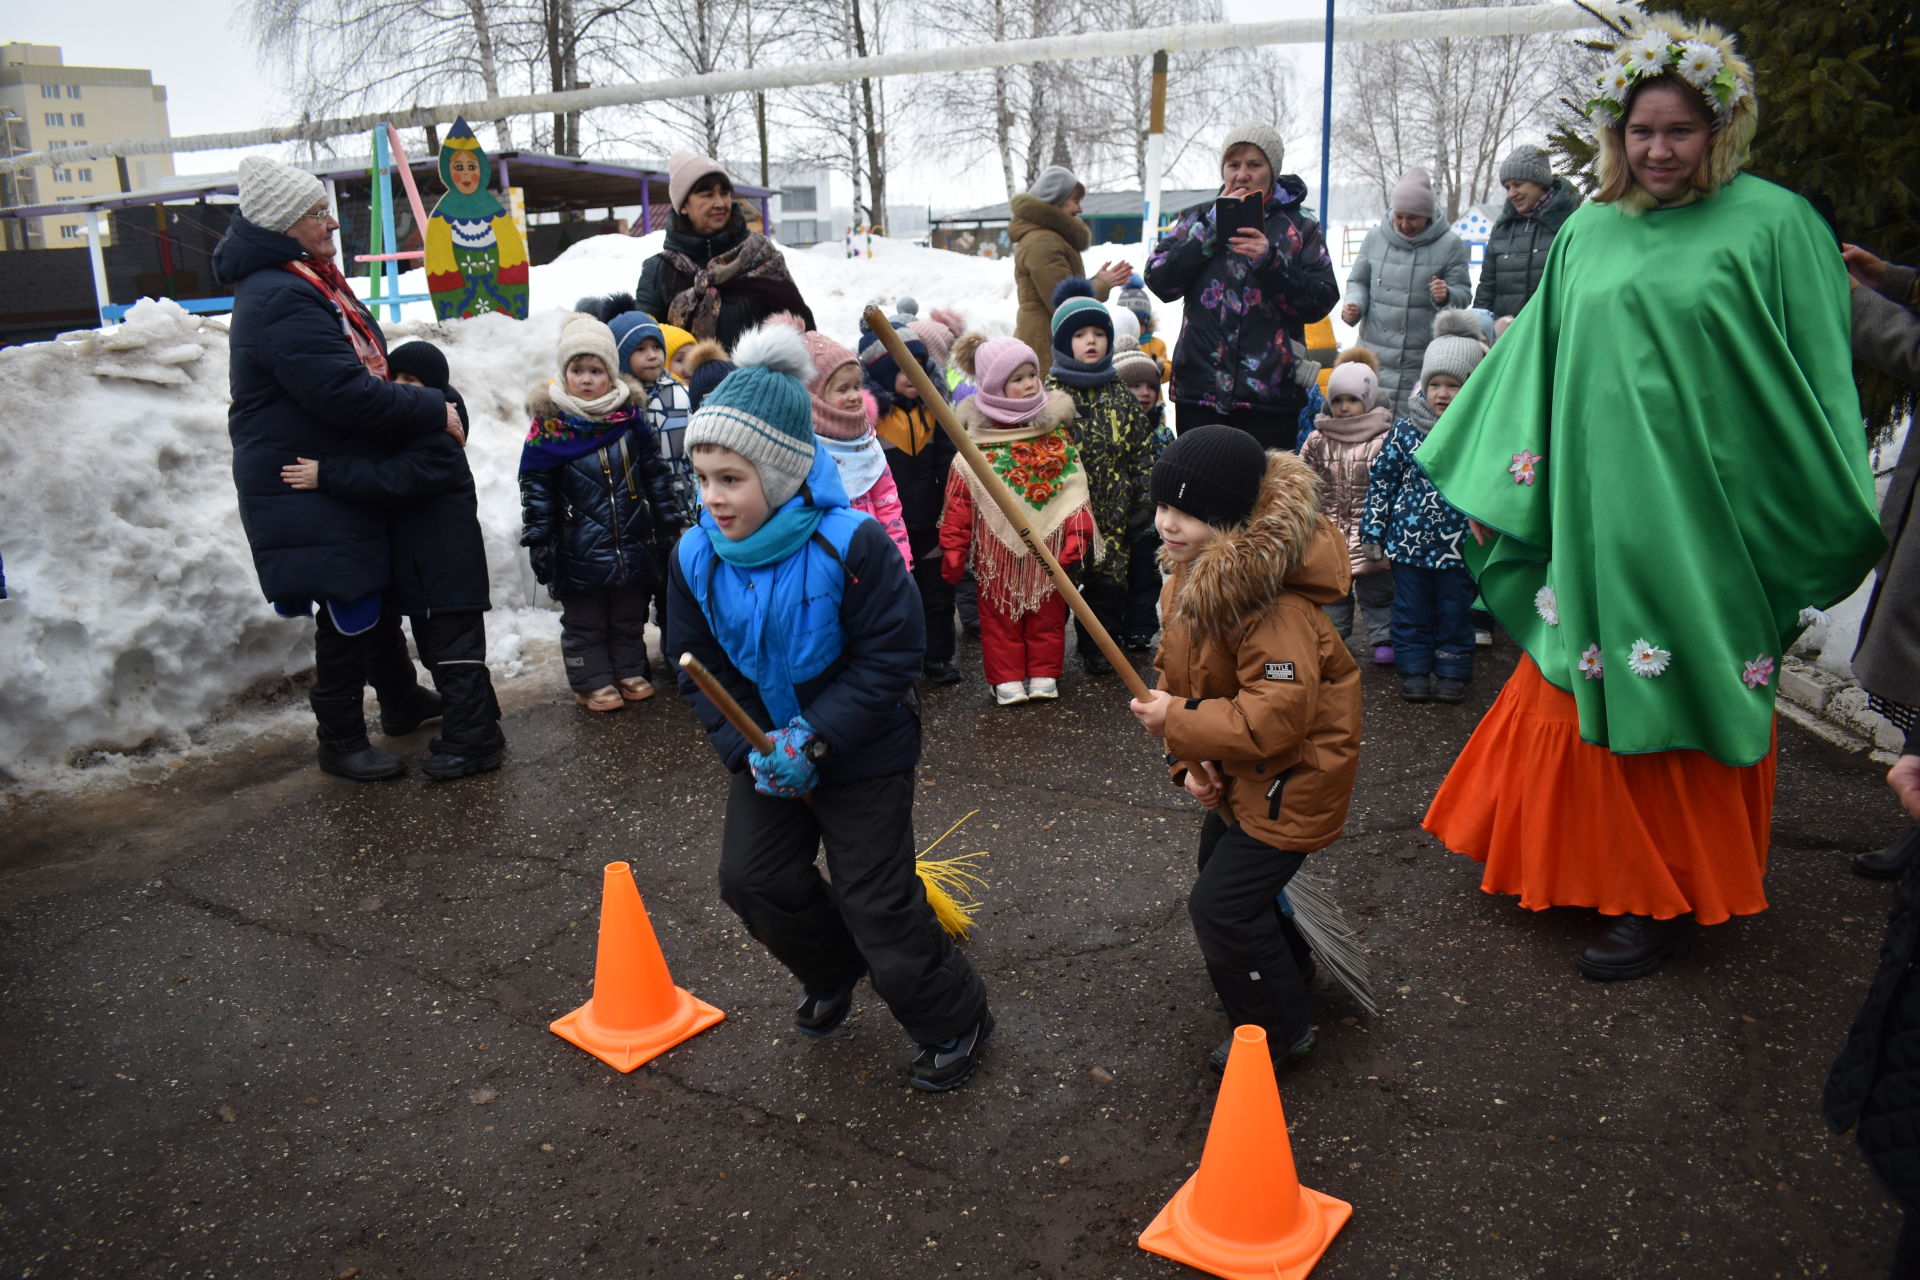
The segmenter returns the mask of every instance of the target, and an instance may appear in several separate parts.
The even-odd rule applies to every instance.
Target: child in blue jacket
[[[698,657],[758,723],[771,729],[772,752],[755,753],[683,672],[679,682],[731,777],[719,867],[723,900],[801,985],[795,1027],[809,1037],[829,1035],[845,1020],[863,974],[917,1045],[908,1076],[915,1089],[956,1089],[970,1078],[994,1025],[982,982],[937,923],[916,873],[912,813],[920,738],[915,686],[927,646],[922,608],[901,556],[881,524],[849,507],[834,460],[815,444],[813,413],[805,382],[813,366],[800,332],[773,322],[744,336],[733,354],[738,367],[694,410],[686,437],[705,509],[672,557],[667,651]],[[824,845],[831,889],[814,865]]]
[[[1360,524],[1361,552],[1371,560],[1390,559],[1395,567],[1390,638],[1406,701],[1461,703],[1472,676],[1476,642],[1471,612],[1477,589],[1460,551],[1468,530],[1467,518],[1441,498],[1413,455],[1486,353],[1477,322],[1470,313],[1456,309],[1441,312],[1421,367],[1419,389],[1409,398],[1407,415],[1394,423],[1369,469],[1367,493]]]

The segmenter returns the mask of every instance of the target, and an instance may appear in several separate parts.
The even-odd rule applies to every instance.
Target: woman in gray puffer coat
[[[1489,236],[1473,306],[1497,317],[1515,317],[1539,286],[1552,242],[1569,215],[1582,203],[1582,197],[1565,178],[1554,176],[1547,154],[1533,145],[1520,145],[1502,161],[1498,175],[1508,198]]]
[[[1405,414],[1408,396],[1414,391],[1438,310],[1469,305],[1471,294],[1467,248],[1441,216],[1426,169],[1416,166],[1403,175],[1392,194],[1388,218],[1371,229],[1349,275],[1342,321],[1360,327],[1359,340],[1379,356],[1381,385],[1395,419]]]

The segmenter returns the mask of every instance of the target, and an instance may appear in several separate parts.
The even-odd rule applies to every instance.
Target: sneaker
[[[495,770],[501,767],[504,756],[504,748],[496,748],[490,751],[473,754],[462,754],[441,750],[434,750],[421,762],[420,769],[425,777],[435,780],[450,780]]]
[[[963,678],[951,663],[928,663],[923,668],[923,676],[933,685],[953,685],[962,682]]]
[[[1127,651],[1141,653],[1151,652],[1155,649],[1154,638],[1151,634],[1131,634],[1123,638],[1123,646]]]
[[[1383,644],[1374,647],[1372,657],[1373,664],[1377,666],[1392,666],[1395,661],[1395,652],[1391,645]]]
[[[1007,706],[1026,702],[1029,696],[1024,683],[1016,681],[996,684],[991,688],[996,705]]]
[[[1026,695],[1029,700],[1055,700],[1059,696],[1057,678],[1045,677],[1033,677],[1026,682]]]
[[[653,698],[656,689],[649,679],[642,677],[630,677],[617,680],[617,687],[624,701],[636,702]]]
[[[1310,1026],[1302,1038],[1291,1047],[1283,1052],[1271,1054],[1271,1060],[1275,1068],[1302,1063],[1309,1056],[1314,1043],[1314,1034]],[[1230,1036],[1208,1053],[1208,1065],[1215,1074],[1223,1074],[1234,1042],[1234,1038]]]
[[[1401,695],[1407,702],[1424,703],[1433,701],[1434,694],[1433,679],[1430,673],[1417,675],[1402,675],[1401,680]]]
[[[1457,704],[1465,701],[1468,681],[1443,677],[1437,677],[1434,682],[1432,690],[1432,702]]]
[[[1492,633],[1489,629],[1475,628],[1475,644],[1479,647],[1490,647],[1494,642]]]
[[[910,1066],[910,1084],[916,1089],[935,1092],[948,1091],[964,1085],[974,1073],[981,1053],[995,1027],[995,1018],[990,1010],[984,1013],[980,1021],[960,1035],[938,1043],[920,1045]]]
[[[626,702],[618,688],[612,685],[608,685],[588,693],[576,693],[575,698],[578,705],[595,712],[614,712],[624,709]]]
[[[821,995],[804,993],[796,1008],[794,1017],[796,1029],[811,1038],[821,1038],[829,1035],[842,1026],[850,1012],[857,980],[840,989]]]

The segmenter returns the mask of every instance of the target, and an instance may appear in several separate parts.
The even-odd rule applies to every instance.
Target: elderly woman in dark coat
[[[280,470],[301,457],[322,459],[352,448],[378,447],[415,432],[447,431],[464,440],[458,413],[441,392],[388,380],[384,338],[335,265],[334,221],[323,185],[312,174],[251,155],[240,164],[240,208],[214,254],[215,272],[236,285],[231,344],[229,426],[241,517],[264,595],[284,614],[304,617],[317,603],[316,672],[309,698],[318,723],[319,763],[325,771],[360,781],[394,777],[405,770],[400,758],[369,746],[362,707],[365,686],[372,682],[380,701],[382,730],[402,734],[439,715],[439,697],[420,687],[395,614],[383,613],[381,594],[389,583],[391,564],[386,513],[318,491],[289,488]]]
[[[669,161],[669,195],[672,207],[662,250],[645,262],[635,293],[638,308],[658,321],[683,328],[702,340],[715,339],[730,352],[739,336],[779,312],[790,312],[803,318],[807,331],[815,328],[813,316],[793,282],[781,252],[767,236],[749,230],[744,211],[736,204],[731,180],[722,166],[706,156],[676,151]]]

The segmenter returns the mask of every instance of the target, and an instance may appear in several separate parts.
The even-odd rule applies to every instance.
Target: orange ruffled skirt
[[[1777,740],[1764,761],[1736,768],[1692,749],[1620,756],[1580,739],[1575,698],[1547,682],[1531,659],[1526,655],[1452,767],[1422,824],[1450,849],[1485,864],[1482,891],[1518,895],[1522,907],[1580,906],[1665,919],[1688,912],[1707,925],[1766,909],[1763,887],[1777,763]]]

